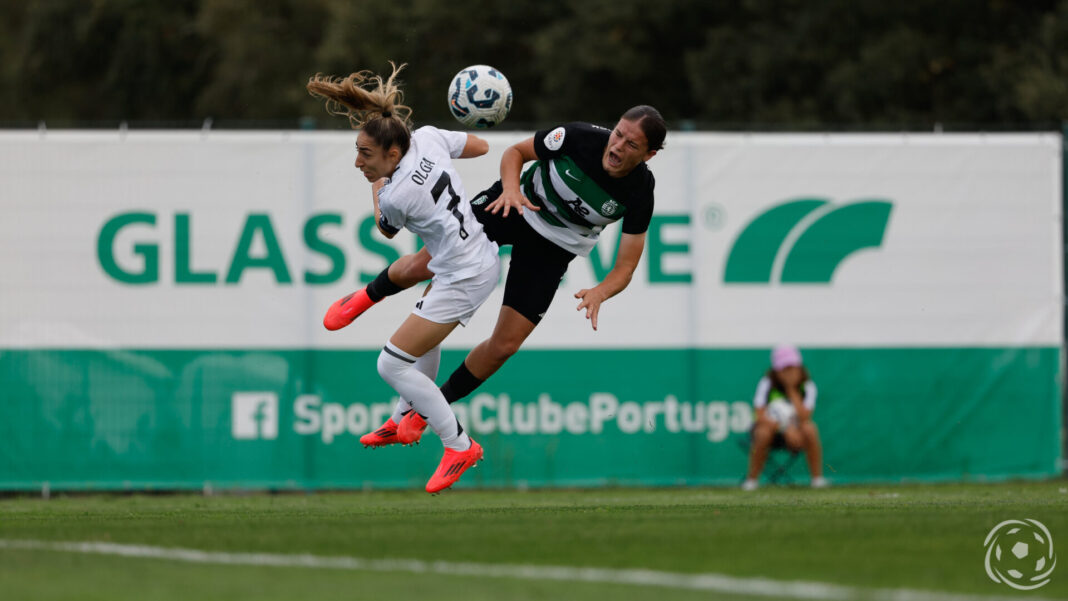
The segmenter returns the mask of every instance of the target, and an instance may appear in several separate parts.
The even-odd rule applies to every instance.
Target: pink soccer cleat
[[[431,493],[436,493],[448,488],[454,484],[466,470],[474,465],[483,458],[483,449],[477,442],[472,439],[470,448],[464,452],[446,448],[442,459],[436,471],[426,485],[426,492]]]
[[[380,447],[400,443],[397,436],[398,426],[391,417],[387,422],[373,432],[363,435],[360,439],[360,443],[367,447]]]
[[[400,443],[407,445],[418,443],[423,433],[427,427],[427,423],[424,418],[413,410],[404,416],[398,426],[397,435]]]
[[[350,324],[361,314],[376,303],[368,297],[365,287],[338,300],[328,309],[323,321],[324,327],[329,330],[334,331],[342,328]]]

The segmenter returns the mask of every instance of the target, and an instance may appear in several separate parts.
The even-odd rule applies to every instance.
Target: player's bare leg
[[[491,337],[478,345],[469,353],[464,362],[475,377],[481,380],[486,380],[491,376],[513,355],[517,352],[526,339],[535,329],[536,325],[513,308],[503,305]]]
[[[795,452],[802,450],[804,443],[804,439],[800,429],[796,424],[791,424],[783,430],[782,434],[785,444],[790,451]]]
[[[428,250],[424,248],[416,253],[403,256],[392,263],[388,268],[388,278],[399,287],[405,289],[432,278],[434,274],[428,269],[428,264],[431,259]]]
[[[498,370],[511,356],[515,354],[537,325],[509,306],[503,306],[500,311],[496,325],[491,337],[477,345],[467,356],[461,364],[450,376],[441,389],[447,401],[453,403],[467,396]]]
[[[814,422],[808,420],[801,425],[800,429],[803,440],[803,445],[812,480],[812,487],[821,488],[827,486],[827,480],[823,477],[822,460],[822,448],[817,428]]]
[[[775,434],[776,426],[772,421],[759,421],[753,426],[749,458],[749,465],[746,480],[742,487],[748,490],[756,489],[759,477],[768,458],[772,441]]]

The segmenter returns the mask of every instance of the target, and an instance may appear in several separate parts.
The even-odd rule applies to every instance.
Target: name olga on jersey
[[[434,162],[425,157],[421,157],[419,163],[413,171],[411,175],[412,181],[419,185],[423,185],[427,180],[435,164]]]

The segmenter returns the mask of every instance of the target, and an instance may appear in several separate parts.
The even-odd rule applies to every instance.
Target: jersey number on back
[[[447,210],[451,211],[458,221],[460,225],[459,234],[462,239],[466,239],[469,235],[463,227],[464,216],[457,208],[461,198],[456,194],[451,185],[451,178],[447,172],[443,172],[433,187],[431,193],[435,204],[439,201],[443,192],[447,189],[450,199],[449,203],[446,206]]]

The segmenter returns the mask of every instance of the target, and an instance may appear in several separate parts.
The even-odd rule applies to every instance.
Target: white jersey
[[[410,149],[401,160],[392,176],[378,193],[381,216],[379,223],[383,230],[393,233],[406,228],[421,237],[432,258],[428,267],[442,283],[450,283],[477,275],[494,266],[497,262],[498,248],[483,232],[482,226],[473,215],[460,178],[452,164],[452,159],[460,156],[467,141],[467,134],[425,126],[412,133]]]
[[[772,387],[771,379],[765,375],[760,379],[753,401],[754,408],[759,409],[765,407],[773,400],[786,398],[782,393]],[[817,395],[817,387],[811,379],[804,383],[803,388],[804,395],[802,404],[808,411],[813,411],[815,407]]]

